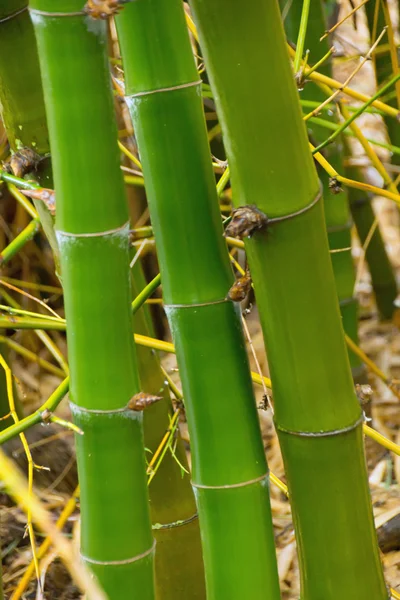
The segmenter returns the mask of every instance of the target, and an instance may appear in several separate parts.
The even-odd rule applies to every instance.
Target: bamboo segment
[[[348,201],[348,188],[336,190],[340,193],[332,193],[329,175],[319,166],[318,173],[323,186],[325,218],[332,263],[344,330],[354,342],[358,345],[358,304],[354,292],[355,279],[353,262],[351,252],[351,229],[352,225]],[[308,21],[306,40],[306,48],[310,51],[309,60],[313,65],[326,56],[329,50],[329,45],[326,39],[321,42],[320,38],[326,29],[324,10],[321,0],[317,0],[313,2]],[[284,22],[287,35],[290,41],[295,41],[300,25],[303,0],[293,0]],[[324,156],[338,173],[343,171],[343,147],[340,141],[327,147]],[[302,99],[322,103],[326,98],[322,91],[313,81],[300,84],[300,95]],[[349,356],[354,381],[362,382],[365,378],[365,369],[361,360],[353,352],[349,351]],[[316,141],[318,145],[326,138],[326,130],[308,121],[307,125],[312,141]],[[320,67],[320,72],[330,77],[332,76],[331,60],[326,60]],[[285,0],[280,0],[282,9],[286,4]]]
[[[77,438],[77,455],[81,492],[81,554],[99,580],[110,600],[140,599],[153,600],[153,546],[146,485],[141,413],[128,408],[128,402],[140,389],[132,336],[132,320],[130,311],[129,262],[129,224],[119,157],[108,66],[106,24],[83,14],[81,0],[35,0],[31,6],[31,16],[36,30],[53,159],[54,176],[57,193],[57,237],[60,249],[66,314],[68,321],[68,350],[71,378],[70,394],[75,422],[85,433]]]
[[[276,599],[280,597],[272,530],[266,463],[256,411],[239,313],[227,296],[233,277],[224,240],[202,106],[200,88],[180,0],[139,0],[127,5],[116,20],[125,71],[127,98],[138,142],[163,283],[163,297],[176,348],[191,439],[192,461],[192,478],[198,505],[206,576],[207,598],[211,600],[226,598],[237,600],[251,596],[252,600]]]
[[[52,188],[51,167],[49,158],[45,158],[49,152],[49,143],[42,86],[34,32],[27,8],[27,0],[5,0],[1,2],[0,11],[0,111],[12,151],[16,152],[22,147],[27,147],[34,150],[42,159],[38,165],[35,174],[41,185],[47,188]],[[53,225],[53,219],[48,209],[41,200],[33,200],[39,214],[42,225],[50,244],[58,267],[58,250]]]
[[[192,0],[203,53],[221,122],[230,167],[234,206],[256,205],[271,221],[245,241],[269,358],[275,405],[275,419],[285,464],[299,550],[303,600],[360,600],[367,597],[382,600],[388,596],[382,572],[374,527],[361,439],[362,416],[354,390],[343,334],[325,228],[323,206],[318,199],[318,179],[309,151],[297,93],[289,61],[277,1],[266,0],[257,2],[257,11],[244,10],[241,0]]]

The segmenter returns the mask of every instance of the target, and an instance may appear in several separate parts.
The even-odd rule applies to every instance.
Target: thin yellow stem
[[[61,531],[71,515],[75,511],[77,501],[79,497],[79,486],[78,486],[71,497],[66,504],[56,523],[56,527],[58,531]],[[35,571],[35,566],[32,560],[26,569],[23,576],[19,582],[10,600],[20,600],[22,595],[25,591]],[[46,537],[46,538],[39,548],[37,554],[38,559],[40,560],[44,557],[51,546],[52,542],[51,537]]]
[[[370,58],[373,52],[379,43],[386,31],[385,28],[367,53],[362,59],[343,84],[342,84],[345,89],[355,76],[361,69]],[[323,108],[329,104],[340,94],[342,90],[338,88],[324,101],[316,108],[302,118],[305,122],[312,117],[316,116]]]
[[[345,16],[334,25],[331,29],[327,30],[324,34],[320,39],[320,41],[322,41],[331,34],[341,25],[349,18],[357,12],[360,8],[366,4],[369,0],[363,0],[360,4],[355,7]]]
[[[1,354],[0,355],[0,365],[5,371],[7,393],[11,417],[16,425],[19,421],[19,420],[15,404],[13,388],[13,379],[11,370]],[[27,510],[27,529],[29,536],[32,551],[32,555],[38,584],[40,588],[40,574],[38,558],[37,557],[36,544],[33,527],[31,505],[29,502]],[[33,492],[33,475],[34,465],[31,453],[24,433],[20,433],[20,437],[26,456],[28,464],[28,495],[31,499]]]
[[[315,71],[310,74],[310,78],[311,80],[329,87],[329,88],[338,89],[346,95],[364,103],[370,101],[371,97],[346,86],[332,78]],[[390,117],[398,118],[399,114],[399,110],[390,106],[379,100],[375,100],[371,105]],[[288,43],[288,51],[293,59],[295,52]]]
[[[80,588],[87,593],[91,600],[107,600],[105,594],[99,587],[89,570],[79,561],[71,544],[60,533],[52,521],[52,517],[44,507],[35,494],[30,494],[28,486],[24,478],[12,461],[0,449],[0,478],[15,500],[24,510],[32,515],[37,525],[45,534],[51,538],[51,542],[60,557],[69,570],[73,578]]]
[[[139,160],[130,152],[128,148],[127,148],[119,141],[118,140],[118,145],[120,149],[142,172],[142,166]]]
[[[394,32],[389,9],[387,0],[381,0],[384,16],[385,21],[387,28],[390,51],[392,70],[394,75],[399,74],[399,63],[398,58],[397,49],[394,37]],[[400,108],[400,80],[398,80],[395,85],[396,94],[397,102],[397,107]]]

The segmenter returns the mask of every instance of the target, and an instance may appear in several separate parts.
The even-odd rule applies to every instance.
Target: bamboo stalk
[[[162,277],[164,302],[175,343],[191,439],[192,459],[192,480],[196,493],[202,537],[208,599],[244,599],[251,592],[252,600],[280,598],[267,483],[267,469],[238,312],[227,296],[233,277],[224,240],[202,106],[200,83],[192,54],[182,5],[179,0],[140,0],[127,5],[117,18],[120,45],[124,64],[126,93],[138,142]]]
[[[53,160],[54,178],[57,191],[57,237],[61,252],[62,280],[65,298],[65,309],[68,321],[68,352],[71,375],[71,405],[75,422],[85,434],[77,437],[77,455],[81,494],[81,552],[85,561],[98,578],[110,600],[120,600],[132,597],[153,600],[153,547],[147,494],[141,413],[128,409],[128,402],[140,389],[131,329],[132,323],[129,304],[130,292],[128,277],[129,253],[129,235],[128,216],[116,141],[117,137],[108,67],[106,23],[84,15],[81,0],[36,0],[31,3],[31,14],[37,38]]]
[[[0,110],[11,148],[13,152],[19,150],[21,146],[31,148],[42,158],[35,176],[43,187],[51,187],[51,165],[49,159],[45,158],[49,152],[49,143],[42,87],[40,81],[40,72],[34,32],[27,8],[28,0],[4,0],[0,7],[0,87]],[[53,219],[47,207],[39,200],[33,200],[44,230],[52,249],[57,267],[59,262],[57,242],[54,234]]]
[[[358,345],[358,303],[354,293],[355,276],[351,250],[351,229],[352,225],[348,201],[348,189],[337,190],[339,193],[332,194],[329,175],[319,165],[318,172],[323,188],[324,198],[325,219],[332,263],[344,330],[354,342]],[[326,29],[324,10],[321,0],[316,0],[311,11],[307,31],[306,46],[310,53],[310,62],[314,64],[330,50],[326,38],[321,42],[320,37]],[[293,0],[285,20],[285,30],[289,40],[295,40],[301,23],[302,7],[302,0]],[[329,146],[326,150],[325,156],[336,171],[343,171],[343,156],[341,139],[334,144]],[[307,100],[321,103],[325,100],[325,96],[319,87],[312,81],[305,84],[300,91],[301,97]],[[349,356],[354,380],[361,383],[365,378],[365,368],[358,356],[349,350]],[[308,123],[309,131],[312,139],[320,143],[325,139],[325,131],[314,123]],[[330,60],[326,60],[319,70],[327,76],[332,76],[332,66]],[[286,4],[285,0],[280,0],[281,7]]]
[[[222,126],[231,173],[234,206],[254,205],[271,219],[282,219],[258,231],[245,241],[270,363],[275,405],[275,418],[288,481],[299,552],[303,600],[360,600],[366,597],[384,600],[387,595],[374,528],[363,448],[361,410],[354,392],[344,339],[325,230],[322,203],[318,201],[318,181],[310,153],[286,46],[277,2],[259,1],[256,11],[243,10],[243,3],[238,0],[192,0],[200,41]],[[267,167],[261,167],[256,158],[261,156]]]

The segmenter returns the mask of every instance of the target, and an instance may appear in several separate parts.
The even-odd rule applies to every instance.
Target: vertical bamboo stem
[[[180,0],[139,0],[127,5],[116,19],[125,71],[127,97],[138,142],[161,272],[164,302],[175,343],[191,439],[192,459],[192,479],[198,504],[206,575],[207,598],[211,600],[247,598],[250,592],[252,600],[280,597],[268,493],[267,470],[238,310],[226,297],[232,282],[232,273],[224,240],[206,131],[198,76],[195,66]]]
[[[66,314],[68,321],[68,352],[71,377],[70,391],[75,422],[85,433],[77,438],[78,469],[81,487],[81,552],[84,559],[98,578],[110,600],[121,600],[132,597],[153,600],[153,545],[148,504],[142,429],[142,413],[129,409],[129,400],[140,388],[133,343],[128,271],[129,259],[129,232],[128,215],[116,141],[117,136],[108,66],[106,23],[84,15],[81,0],[34,0],[31,5],[31,14],[37,37],[53,160],[54,177],[57,194],[57,237],[60,249]]]
[[[270,363],[275,405],[275,418],[289,486],[300,560],[303,600],[360,600],[366,597],[383,600],[388,597],[381,566],[374,528],[363,449],[361,411],[354,391],[341,323],[325,229],[323,206],[318,200],[319,184],[311,157],[289,60],[277,1],[259,0],[256,11],[245,10],[240,0],[192,0],[202,48],[221,122],[230,166],[234,202],[236,206],[256,205],[271,221],[245,241]]]

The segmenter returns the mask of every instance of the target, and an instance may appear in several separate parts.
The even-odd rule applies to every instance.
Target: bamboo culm
[[[141,413],[128,408],[129,401],[140,389],[132,331],[129,277],[129,223],[117,143],[117,134],[110,83],[107,48],[107,24],[82,13],[82,2],[78,0],[33,0],[30,9],[37,37],[52,155],[57,204],[56,228],[61,257],[61,268],[68,325],[67,337],[71,381],[70,390],[71,406],[75,422],[85,434],[77,437],[77,456],[81,493],[81,555],[98,579],[110,600],[140,599],[154,600],[153,569],[154,547],[151,530],[147,490]]]
[[[246,598],[250,589],[252,600],[280,598],[268,494],[267,469],[257,416],[239,313],[227,296],[233,276],[224,239],[206,130],[199,82],[180,0],[139,0],[127,5],[117,18],[117,27],[124,66],[127,100],[137,137],[152,222],[156,239],[166,310],[175,344],[191,440],[192,460],[192,478],[198,505],[206,577],[207,599],[212,600]],[[225,426],[229,414],[229,427]]]
[[[191,4],[198,29],[202,49],[221,124],[231,172],[233,202],[236,207],[255,205],[269,220],[269,224],[244,239],[270,365],[277,429],[287,476],[299,553],[303,600],[360,600],[366,597],[382,600],[388,597],[379,556],[373,520],[363,447],[361,410],[354,391],[349,361],[345,345],[325,227],[323,205],[319,200],[319,184],[309,148],[277,1],[265,0],[258,2],[257,11],[247,11],[240,0],[192,0]],[[261,156],[266,166],[259,165]]]

